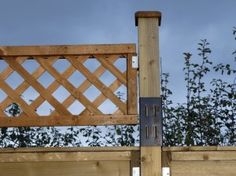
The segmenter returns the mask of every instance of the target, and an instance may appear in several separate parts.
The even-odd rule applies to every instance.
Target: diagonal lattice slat
[[[118,124],[137,124],[136,84],[137,70],[131,67],[131,56],[135,54],[135,50],[133,49],[133,45],[116,45],[112,46],[100,45],[102,46],[90,45],[92,46],[81,47],[69,46],[64,47],[64,54],[62,54],[60,46],[38,47],[1,47],[6,51],[0,54],[0,59],[5,61],[9,65],[0,74],[0,89],[7,95],[0,103],[0,127],[11,126],[50,126],[79,125],[95,125]],[[6,82],[14,72],[24,80],[12,88],[9,82]],[[18,105],[20,112],[17,116],[9,117],[9,111],[6,115],[6,110],[13,104]],[[74,86],[77,80],[68,80],[75,72],[79,72],[84,78],[77,88]],[[46,73],[55,79],[44,87],[41,78],[40,77]],[[126,67],[121,70],[114,64],[121,58],[126,60]],[[21,64],[28,59],[34,60],[29,62],[37,64],[37,66],[32,67],[29,74],[27,66]],[[75,102],[83,106],[78,115],[73,115],[73,108],[79,108],[73,105]],[[53,64],[58,61],[67,63],[66,68],[60,68]],[[112,114],[110,114],[110,108],[108,102],[112,103],[116,107]],[[116,92],[121,89],[127,91],[122,93],[128,97],[121,97]],[[94,66],[92,61],[96,61],[98,68],[91,70]],[[50,112],[42,114],[50,114],[45,116],[40,114],[45,109]],[[97,90],[96,95],[93,92],[91,95],[92,86]],[[58,95],[64,98],[53,97],[56,90]],[[38,96],[30,95],[34,93],[29,91],[30,89],[36,92]],[[52,107],[43,107],[47,103]],[[109,74],[103,75],[105,72],[109,72]],[[110,84],[105,84],[108,80]],[[109,77],[111,74],[113,78]],[[33,99],[30,97],[36,97]]]

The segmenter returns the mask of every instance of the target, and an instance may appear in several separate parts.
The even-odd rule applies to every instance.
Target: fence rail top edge
[[[44,56],[63,55],[63,56],[70,55],[84,55],[115,54],[136,54],[136,45],[134,44],[95,44],[93,45],[63,45],[33,46],[0,46],[0,57],[9,56]]]

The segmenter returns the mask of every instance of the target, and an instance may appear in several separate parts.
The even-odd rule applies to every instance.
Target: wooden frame
[[[115,44],[113,45],[102,45],[48,46],[5,46],[0,47],[0,58],[6,62],[8,66],[5,70],[0,73],[0,88],[7,94],[7,98],[0,103],[0,127],[35,126],[57,126],[92,125],[103,125],[126,124],[137,124],[137,84],[137,70],[132,67],[132,56],[136,55],[135,44]],[[21,94],[31,86],[41,95],[29,105],[22,99]],[[5,81],[13,72],[17,72],[24,80],[14,91]],[[18,117],[8,118],[4,112],[7,107],[11,103],[17,103],[23,111]],[[80,72],[87,78],[78,88],[74,87],[67,79],[76,71]],[[51,104],[55,109],[49,116],[39,116],[35,110],[46,101]],[[52,96],[53,92],[57,90],[61,85],[71,94],[65,101],[60,102]],[[105,100],[110,100],[118,109],[111,114],[105,114],[98,108]],[[46,71],[56,80],[46,88],[39,83],[37,79]],[[76,101],[79,101],[86,108],[79,115],[75,115],[68,111],[68,107]],[[101,93],[94,101],[89,100],[83,93],[91,86],[95,86]],[[62,58],[71,64],[63,73],[60,73],[51,65]],[[34,59],[40,66],[31,74],[21,65],[28,59]],[[106,86],[99,78],[107,70],[116,78],[110,86]],[[83,63],[91,59],[95,59],[101,64],[94,72],[90,72]],[[127,102],[123,102],[114,92],[122,85],[127,87]],[[126,59],[126,71],[122,72],[112,64],[121,57]]]

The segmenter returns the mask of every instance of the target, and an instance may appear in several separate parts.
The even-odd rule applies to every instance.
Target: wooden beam
[[[27,148],[2,148],[0,149],[0,153],[40,153],[57,152],[68,152],[66,153],[75,152],[105,152],[110,151],[115,152],[132,151],[137,152],[139,151],[139,147],[31,147]]]
[[[131,160],[131,152],[127,151],[114,152],[110,151],[103,152],[99,152],[93,151],[95,152],[57,152],[37,153],[0,153],[0,166],[2,164],[1,163],[20,162],[57,162],[64,161],[62,162],[75,161],[127,161]]]
[[[209,160],[221,161],[232,160],[236,160],[236,151],[193,151],[189,152],[172,152],[171,157],[172,161],[211,161]]]
[[[6,117],[0,117],[0,127],[16,127],[29,126],[33,127],[33,126],[37,127],[48,126],[78,126],[99,125],[116,125],[121,124],[119,125],[126,124],[138,124],[137,115],[88,115],[76,116],[68,115],[70,116],[63,115],[59,115],[61,116],[39,116],[41,117],[35,116],[31,116],[29,117],[25,116],[21,116],[12,118]]]
[[[0,46],[0,57],[7,56],[48,56],[57,55],[57,56],[64,55],[62,56],[71,55],[88,55],[103,54],[101,55],[108,54],[135,54],[136,52],[135,44],[102,44],[100,45],[61,45],[55,46],[57,45],[47,46]]]
[[[185,146],[187,147],[163,147],[162,149],[163,151],[178,152],[182,151],[182,152],[186,151],[184,152],[193,151],[236,151],[236,146],[193,146],[189,147]]]
[[[138,42],[139,60],[139,69],[140,97],[160,97],[160,77],[159,54],[159,36],[158,34],[160,18],[161,15],[160,12],[137,12],[135,15],[136,23],[138,26],[138,38],[139,44]],[[141,176],[161,176],[161,146],[141,146]]]

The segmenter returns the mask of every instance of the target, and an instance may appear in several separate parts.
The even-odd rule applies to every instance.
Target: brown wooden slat
[[[17,94],[18,93],[20,96],[29,86],[30,88],[30,84],[24,80],[15,90]],[[32,76],[36,79],[37,79],[46,71],[41,67],[39,66],[32,74]],[[6,109],[5,108],[11,103],[12,103],[12,100],[8,97],[3,101],[1,103],[2,108]],[[50,64],[51,64],[56,61],[54,60],[56,59],[51,59],[49,60]],[[41,97],[43,99],[40,95],[39,97]],[[37,108],[32,108],[35,109]]]
[[[98,107],[108,98],[102,94],[100,94],[93,102],[93,104],[96,106],[94,107]],[[121,86],[121,82],[117,80],[115,80],[109,87],[110,90],[113,91],[114,91]],[[80,114],[85,114],[87,113],[87,109],[86,109]]]
[[[98,56],[98,61],[109,71],[120,81],[121,81],[121,83],[125,85],[127,84],[127,80],[126,79],[119,70],[120,69],[117,69],[111,62],[110,64],[109,58],[99,58]]]
[[[31,126],[35,126],[39,127],[44,126],[76,126],[81,125],[79,126],[98,125],[110,125],[121,124],[119,125],[126,124],[136,124],[138,123],[137,119],[137,115],[106,115],[102,114],[104,115],[91,115],[71,116],[66,115],[54,116],[40,116],[40,118],[35,116],[31,116],[31,118],[27,117],[28,116],[15,117],[13,122],[12,118],[2,117],[0,117],[0,127],[12,127]]]
[[[108,151],[117,152],[121,152],[126,151],[137,152],[139,151],[139,147],[119,146],[116,146],[112,147],[36,147],[18,148],[1,148],[0,153],[40,153],[44,153],[63,152],[68,152],[66,153],[75,152],[110,152]]]
[[[236,161],[190,161],[175,161],[171,163],[171,176],[234,176],[236,173]]]
[[[172,161],[176,160],[177,161],[196,161],[200,160],[201,161],[216,160],[220,161],[230,160],[235,160],[236,162],[236,151],[193,151],[189,152],[172,152]]]
[[[5,61],[21,75],[25,80],[26,81],[36,90],[40,93],[42,97],[50,103],[60,114],[67,115],[71,115],[71,113],[63,106],[50,94],[47,91],[41,84],[36,81],[33,76],[28,73],[24,68],[13,59],[6,59]]]
[[[88,55],[103,54],[101,55],[108,54],[124,54],[131,53],[135,54],[136,53],[135,44],[103,44],[101,45],[73,45],[43,46],[1,46],[0,49],[0,56],[39,56],[50,55],[48,56],[57,55],[57,56],[64,55],[62,56],[71,55]]]
[[[91,73],[90,73],[88,69],[81,64],[81,62],[70,57],[68,59],[75,68],[77,69],[86,76],[89,81],[95,86],[105,95],[116,105],[120,108],[123,113],[126,113],[127,111],[126,106],[118,97],[114,95],[112,91],[108,88],[95,76]]]
[[[5,83],[3,79],[0,76],[0,87],[4,92],[8,94],[8,95],[12,100],[14,102],[18,104],[19,104],[20,108],[22,108],[23,111],[29,116],[34,115],[32,116],[37,116],[37,115],[34,110],[30,109],[27,103],[25,103],[25,101],[20,98],[20,95],[15,92],[9,85]]]
[[[14,68],[13,70],[12,68],[8,66],[5,70],[0,73],[3,80],[5,80],[14,72]],[[15,60],[20,64],[21,64],[27,59],[24,57],[17,57],[13,59],[17,59]]]
[[[55,69],[48,64],[45,60],[41,58],[37,58],[37,60],[41,65],[43,67],[62,85],[70,92],[72,96],[73,96],[77,99],[79,99],[81,103],[91,111],[91,113],[100,114],[102,114],[86,97],[80,92],[68,81],[57,72],[56,69]],[[64,105],[63,107],[65,108]]]
[[[104,152],[99,152],[93,151],[95,152],[90,151],[92,152],[61,152],[41,153],[14,153],[16,154],[8,153],[0,153],[0,166],[2,163],[23,162],[59,162],[64,161],[62,162],[75,161],[97,161],[95,160],[104,161],[127,161],[131,160],[131,152],[127,151],[123,151],[111,152],[108,151]]]
[[[103,95],[104,94],[100,94],[93,102],[96,108],[104,101],[108,98]],[[92,84],[87,80],[85,80],[78,88],[79,91],[82,92],[86,91]],[[98,79],[106,70],[101,64],[93,73]],[[65,107],[69,107],[74,101],[75,100],[73,96],[69,96],[63,103],[63,104]],[[118,87],[122,84],[117,80],[113,82],[109,87],[112,91],[117,89]],[[111,63],[115,62],[116,61],[116,57],[112,55],[108,57]],[[80,114],[89,114],[89,112],[86,107],[85,110]],[[114,85],[118,85],[120,85],[115,87],[115,89]],[[81,60],[81,56],[79,59]],[[125,76],[124,73],[123,76]],[[98,100],[99,98],[99,102]],[[53,112],[52,114],[54,114]]]
[[[32,162],[18,163],[20,162],[14,163],[1,163],[0,168],[2,176],[130,176],[130,161],[94,161],[72,162],[65,162],[61,161],[62,162]]]
[[[129,54],[128,56],[127,65],[127,76],[128,80],[127,89],[127,110],[128,114],[137,114],[137,69],[133,68],[132,67],[132,55]]]

